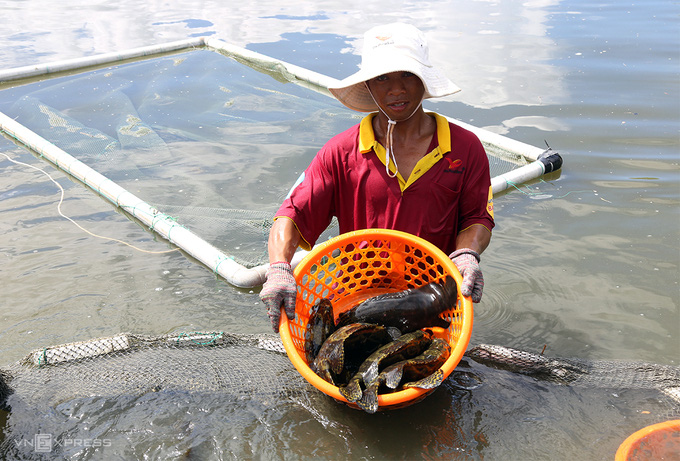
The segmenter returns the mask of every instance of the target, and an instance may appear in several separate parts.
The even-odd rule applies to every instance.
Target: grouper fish
[[[429,347],[432,340],[432,333],[428,331],[416,330],[416,331],[406,334],[391,342],[379,348],[366,359],[361,365],[357,373],[352,377],[347,385],[339,388],[340,393],[350,402],[355,402],[362,398],[362,385],[367,388],[377,378],[379,374],[384,368],[397,362],[409,359],[417,356]]]
[[[450,356],[451,348],[448,342],[438,338],[434,338],[427,349],[421,354],[415,357],[395,363],[385,368],[378,376],[363,392],[362,398],[357,403],[361,408],[369,413],[375,413],[378,408],[378,392],[381,386],[385,386],[390,390],[394,390],[401,385],[405,388],[415,388],[432,389],[440,385],[443,380],[444,375],[441,367]]]
[[[434,282],[416,289],[408,289],[403,291],[379,295],[368,299],[347,311],[339,314],[337,323],[338,327],[357,322],[378,324],[399,329],[402,334],[413,332],[422,328],[433,327],[449,328],[450,322],[441,318],[441,314],[455,305],[457,298],[457,286],[455,281],[451,276],[448,276],[443,284]]]
[[[304,336],[304,346],[307,363],[311,364],[318,354],[322,346],[326,340],[335,330],[335,325],[333,317],[333,307],[329,299],[323,298],[311,308],[309,317]]]
[[[341,327],[330,335],[323,344],[318,354],[311,365],[311,369],[323,379],[332,384],[337,385],[345,384],[357,371],[365,359],[373,352],[393,339],[387,328],[379,325],[360,323],[356,323]]]

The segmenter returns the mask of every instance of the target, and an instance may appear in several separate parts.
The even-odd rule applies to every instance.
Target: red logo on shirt
[[[465,171],[465,168],[461,159],[458,159],[452,160],[448,158],[444,158],[449,164],[449,165],[444,171],[448,172],[461,173]]]

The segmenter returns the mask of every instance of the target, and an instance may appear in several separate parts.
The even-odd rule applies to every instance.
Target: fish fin
[[[378,409],[378,395],[379,381],[370,386],[364,391],[361,399],[356,403],[360,408],[370,414],[375,413]]]
[[[335,385],[335,383],[327,360],[322,360],[318,362],[320,363],[315,362],[318,371],[315,370],[316,374],[323,379],[328,382]]]
[[[391,339],[394,340],[398,339],[402,335],[401,331],[397,328],[392,326],[388,327],[387,326],[387,331]]]
[[[339,349],[339,350],[337,354],[337,360],[335,360],[333,365],[332,368],[333,372],[337,375],[341,374],[344,368],[345,357],[344,356],[344,347],[340,344]]]
[[[341,395],[350,402],[355,402],[362,398],[362,393],[359,376],[355,376],[347,385],[339,388]]]
[[[362,377],[364,382],[368,386],[378,377],[379,365],[377,361],[373,361],[370,365],[363,373]]]
[[[403,374],[403,366],[396,366],[385,373],[385,382],[387,386],[391,389],[396,389],[400,382],[402,378]]]
[[[440,368],[432,374],[418,381],[413,382],[404,384],[403,387],[404,389],[409,388],[413,388],[432,389],[438,387],[442,383],[443,379],[443,372]]]

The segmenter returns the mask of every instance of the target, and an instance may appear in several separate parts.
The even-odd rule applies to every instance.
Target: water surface
[[[494,343],[562,357],[638,360],[677,366],[680,347],[680,187],[678,5],[671,1],[625,2],[552,1],[536,2],[342,2],[263,2],[225,7],[215,1],[174,4],[93,3],[73,9],[41,2],[3,2],[0,66],[7,68],[95,54],[197,36],[213,36],[339,78],[354,72],[359,61],[356,48],[363,31],[376,23],[408,18],[427,33],[433,58],[464,91],[446,101],[428,104],[428,108],[536,146],[549,145],[564,155],[564,170],[557,176],[497,197],[495,238],[481,260],[486,282],[484,298],[476,308],[472,343]],[[160,414],[157,429],[127,440],[127,456],[180,457],[176,447],[193,446],[205,458],[264,456],[268,458],[325,458],[572,459],[611,459],[618,443],[644,425],[663,418],[640,391],[573,390],[468,364],[486,380],[478,390],[466,391],[449,381],[425,401],[408,409],[370,417],[323,400],[313,408],[292,404],[263,408],[258,401],[234,403],[224,396],[184,406],[173,416],[187,423],[180,431],[162,425],[168,415]],[[127,332],[151,334],[199,330],[221,330],[244,333],[269,332],[269,323],[255,290],[235,289],[180,253],[150,254],[89,236],[57,214],[59,191],[43,174],[0,157],[0,270],[4,295],[0,304],[0,348],[5,364],[19,359],[35,348]],[[214,208],[274,210],[324,137],[352,119],[327,124],[325,108],[309,120],[290,121],[278,151],[256,150],[252,161],[229,165],[229,147],[204,143],[197,157],[168,158],[211,184],[229,177],[236,188],[216,189],[209,201]],[[0,139],[0,152],[49,171],[66,190],[62,211],[92,232],[119,238],[151,252],[170,248],[96,196],[8,140]],[[134,402],[118,429],[152,418],[149,404]],[[183,196],[171,178],[157,177],[155,185],[174,196]],[[201,154],[217,160],[224,171],[201,171]],[[84,403],[89,415],[98,416],[96,402]],[[230,412],[221,426],[220,408]],[[185,131],[195,128],[194,120],[186,120]]]

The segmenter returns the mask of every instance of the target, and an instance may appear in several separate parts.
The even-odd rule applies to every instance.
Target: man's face
[[[409,72],[399,71],[381,75],[368,81],[368,86],[378,106],[387,114],[390,119],[397,121],[404,120],[411,116],[421,103],[424,93],[424,86],[420,78]]]

